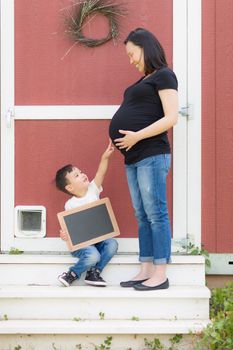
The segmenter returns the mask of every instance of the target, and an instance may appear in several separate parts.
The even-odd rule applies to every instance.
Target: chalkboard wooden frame
[[[97,243],[107,239],[113,237],[120,235],[120,231],[110,202],[109,198],[104,198],[84,205],[80,206],[76,208],[57,213],[57,216],[62,230],[67,232],[68,236],[68,240],[66,242],[69,250],[74,251]],[[86,228],[88,231],[91,224],[89,235],[89,239],[83,239],[86,234]],[[76,226],[77,228],[78,220],[80,224],[79,229],[83,231],[78,233],[81,235],[78,237]],[[98,234],[94,233],[92,226],[95,226],[95,231],[98,231]],[[96,216],[99,212],[101,215]],[[102,219],[102,222],[98,221]],[[100,231],[103,230],[104,232]]]

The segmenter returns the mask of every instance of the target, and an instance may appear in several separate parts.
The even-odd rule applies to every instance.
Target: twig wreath
[[[79,43],[88,47],[95,47],[103,44],[107,42],[112,39],[114,40],[118,37],[119,33],[119,16],[125,15],[126,11],[118,4],[115,4],[106,0],[83,0],[78,2],[73,5],[73,11],[66,20],[67,25],[68,29],[66,31],[76,43]],[[109,31],[106,37],[98,39],[87,37],[83,34],[83,30],[85,26],[88,22],[88,18],[94,14],[100,14],[108,18],[109,26]],[[92,17],[90,20],[94,18]]]

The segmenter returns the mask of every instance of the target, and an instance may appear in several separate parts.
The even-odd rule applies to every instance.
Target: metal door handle
[[[11,119],[13,118],[14,114],[12,109],[10,108],[9,108],[6,114],[6,120],[7,128],[10,128],[11,126]]]
[[[194,116],[193,113],[193,105],[189,104],[187,106],[181,107],[180,111],[179,109],[179,113],[182,117],[186,117],[190,120],[191,118],[192,120]]]

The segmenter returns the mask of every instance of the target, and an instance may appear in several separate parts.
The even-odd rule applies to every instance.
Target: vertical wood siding
[[[207,0],[203,0],[202,73],[202,173],[202,239],[205,246],[210,252],[223,253],[233,253],[233,248],[233,142],[233,37],[233,0],[215,0],[211,1]]]

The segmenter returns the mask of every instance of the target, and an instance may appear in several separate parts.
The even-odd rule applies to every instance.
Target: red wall
[[[123,91],[138,75],[134,67],[129,66],[127,57],[122,42],[131,30],[140,26],[144,26],[153,31],[162,42],[167,53],[170,63],[172,59],[172,0],[140,0],[114,1],[120,3],[124,3],[129,15],[120,18],[120,35],[118,44],[114,45],[113,41],[96,48],[87,48],[83,46],[74,46],[68,54],[64,57],[68,50],[72,47],[73,43],[65,33],[64,18],[64,11],[60,11],[73,3],[69,0],[51,0],[47,1],[31,0],[15,1],[15,51],[16,56],[15,73],[15,101],[17,105],[46,105],[117,104],[121,102]],[[106,24],[105,20],[91,21],[90,36],[96,37],[97,32],[102,37]]]
[[[120,103],[124,89],[139,76],[134,67],[129,65],[124,46],[122,42],[130,30],[140,26],[144,26],[155,33],[164,45],[170,63],[172,66],[172,0],[165,0],[127,0],[125,3],[128,10],[128,15],[120,20],[121,34],[119,43],[115,45],[111,42],[97,48],[92,49],[76,45],[65,57],[61,59],[73,44],[64,33],[64,27],[61,9],[70,4],[70,0],[51,0],[47,1],[31,0],[15,1],[15,99],[16,105],[90,105],[100,104],[107,105]],[[59,228],[56,217],[57,212],[63,210],[64,203],[69,197],[56,190],[53,181],[57,169],[66,164],[72,163],[85,171],[90,178],[94,176],[100,157],[108,142],[108,120],[70,120],[67,114],[67,120],[59,121],[16,121],[15,160],[16,164],[15,183],[15,205],[44,205],[47,209],[47,228],[48,236],[54,236],[58,235]],[[112,158],[104,186],[105,191],[103,195],[110,197],[123,237],[131,237],[136,235],[137,230],[125,177],[123,160],[117,150]],[[91,33],[102,36],[107,29],[104,19],[98,18],[90,28]],[[169,183],[169,205],[171,214],[172,192],[172,178],[170,174]]]
[[[202,232],[203,242],[205,246],[210,252],[223,253],[233,253],[233,241],[232,237],[233,229],[233,113],[233,27],[233,0],[202,0],[203,5],[202,8],[203,12],[202,59],[202,171]]]

